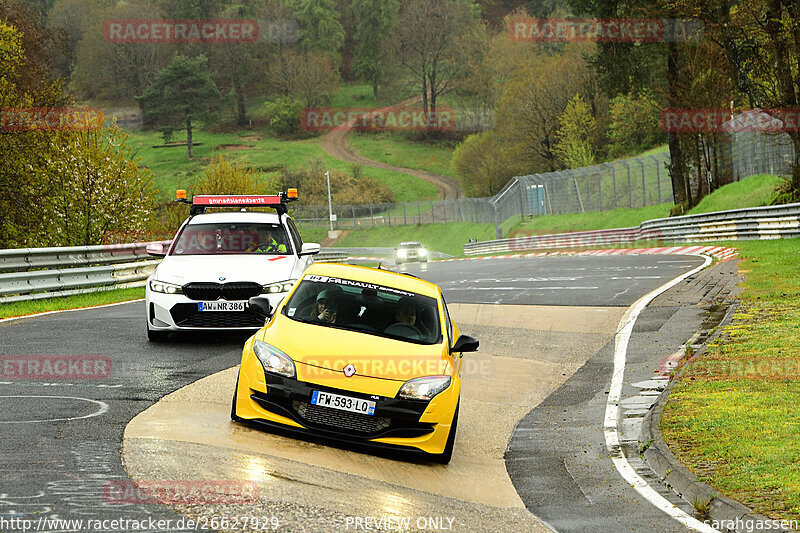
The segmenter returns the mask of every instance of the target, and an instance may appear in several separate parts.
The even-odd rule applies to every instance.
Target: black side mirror
[[[476,352],[479,346],[479,341],[472,337],[465,335],[460,335],[460,336],[450,350],[451,353]]]
[[[249,308],[257,314],[267,318],[271,317],[274,311],[268,299],[264,297],[254,297],[249,299]]]

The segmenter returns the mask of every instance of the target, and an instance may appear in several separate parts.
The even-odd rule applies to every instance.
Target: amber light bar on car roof
[[[245,206],[269,206],[278,205],[285,202],[281,195],[250,195],[246,196],[236,195],[222,195],[218,196],[194,196],[192,200],[192,205],[212,207],[225,207],[230,206],[234,207]]]
[[[176,191],[176,201],[182,203],[191,204],[191,216],[203,213],[207,207],[271,207],[276,209],[279,214],[285,214],[287,211],[286,203],[298,200],[297,188],[291,188],[286,192],[282,192],[276,195],[196,195],[190,202],[186,197],[186,190],[180,190]]]

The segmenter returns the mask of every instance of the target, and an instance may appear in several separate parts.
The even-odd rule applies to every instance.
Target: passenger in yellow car
[[[336,323],[339,300],[339,295],[334,289],[327,289],[320,292],[313,307],[311,315],[311,320],[317,320],[321,322],[332,323]]]
[[[395,317],[397,323],[401,323],[408,324],[413,326],[416,325],[416,308],[413,302],[410,298],[404,297],[399,302]]]

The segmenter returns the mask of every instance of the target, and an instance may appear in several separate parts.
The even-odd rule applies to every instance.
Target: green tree
[[[559,127],[555,135],[556,139],[554,151],[561,162],[566,168],[578,168],[594,165],[595,153],[591,140],[596,128],[596,122],[588,105],[580,95],[575,95],[559,118]]]
[[[313,50],[324,52],[333,60],[334,64],[338,65],[341,59],[340,50],[344,40],[345,34],[339,19],[339,14],[336,10],[334,0],[287,0],[287,5],[293,9],[295,18],[299,24],[298,35],[298,43],[301,49],[308,51]]]
[[[319,51],[296,52],[287,48],[277,55],[267,68],[267,84],[271,93],[280,96],[284,96],[301,101],[307,106],[317,106],[327,101],[335,91],[337,87],[338,78],[333,66],[329,57]]]
[[[659,123],[660,107],[657,101],[649,95],[649,91],[639,95],[632,93],[617,96],[611,100],[609,106],[610,122],[608,130],[609,146],[609,155],[616,157],[631,156],[666,141],[666,136]]]
[[[91,2],[87,2],[83,0],[57,0],[47,17],[47,27],[50,32],[63,32],[63,40],[64,46],[56,60],[56,65],[61,76],[68,79],[74,67],[76,58],[77,46],[83,35],[88,23],[92,17],[97,15],[97,11]]]
[[[401,64],[410,89],[421,97],[423,108],[429,118],[433,119],[441,97],[457,89],[469,75],[469,65],[464,58],[481,52],[480,47],[483,42],[483,29],[478,18],[475,3],[463,0],[408,0],[403,3],[398,16],[398,22],[393,41],[393,53]]]
[[[167,134],[185,128],[187,133],[188,158],[193,158],[193,122],[201,121],[206,122],[214,118],[221,102],[221,96],[208,71],[207,58],[202,55],[192,58],[176,55],[167,67],[159,72],[154,82],[147,88],[142,96],[138,98],[145,106],[145,121],[157,124],[159,130]]]
[[[100,244],[109,233],[145,232],[151,228],[155,194],[152,181],[153,175],[149,169],[139,167],[134,160],[132,148],[126,145],[127,134],[115,125],[97,132],[91,128],[81,131],[60,133],[54,156],[46,168],[46,175],[57,185],[53,193],[42,199],[42,240],[48,240],[50,245],[73,246]]]
[[[516,174],[515,169],[508,157],[502,150],[494,133],[490,131],[471,135],[457,147],[453,155],[453,167],[470,185],[475,196],[492,196],[500,191],[505,184]]]
[[[163,45],[139,43],[114,43],[100,37],[103,33],[105,20],[146,18],[156,9],[153,4],[145,1],[134,4],[122,4],[96,11],[92,19],[85,22],[86,26],[82,37],[76,45],[75,63],[70,82],[70,88],[76,96],[84,100],[95,99],[108,101],[123,100],[128,101],[143,94],[145,90],[153,81],[160,68],[164,67],[167,57],[164,53]],[[143,103],[139,102],[140,112],[144,114]]]
[[[261,182],[260,178],[253,169],[244,164],[230,161],[222,156],[211,162],[204,175],[197,180],[190,188],[191,195],[220,195],[224,194],[245,195],[262,193],[266,187]]]
[[[377,100],[379,85],[383,78],[388,57],[386,44],[397,23],[397,15],[400,4],[398,0],[354,0],[353,8],[357,22],[355,36],[356,46],[355,73],[362,79],[371,83],[373,87],[373,96]]]
[[[534,65],[519,69],[506,86],[498,107],[495,132],[505,151],[522,166],[525,173],[555,171],[561,167],[555,148],[560,117],[577,91],[587,103],[594,97],[590,71],[582,58],[581,48],[568,48],[566,55],[545,57]]]
[[[39,235],[42,230],[41,219],[46,214],[42,209],[42,198],[46,198],[59,183],[45,173],[58,146],[53,132],[40,130],[6,131],[0,134],[0,227],[0,248],[47,244],[36,240],[33,235]],[[23,27],[34,34],[37,30],[36,23],[24,17],[35,15],[30,10],[9,10],[9,3],[0,3],[0,11],[11,14],[9,18],[12,22],[0,22],[0,109],[40,107],[63,107],[66,103],[60,84],[44,78],[30,77],[31,73],[49,72],[50,58],[41,50],[42,42],[26,38]]]

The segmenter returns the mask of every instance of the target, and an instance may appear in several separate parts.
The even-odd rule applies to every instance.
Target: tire
[[[169,332],[163,331],[157,331],[151,330],[148,326],[147,331],[147,337],[150,342],[164,342],[168,340]]]
[[[399,259],[396,259],[395,262],[397,266],[402,265],[403,263],[403,261]]]
[[[239,379],[237,374],[237,379],[232,402],[231,410],[231,414],[230,416],[232,421],[240,422],[244,420],[236,415],[236,407],[238,392]]]
[[[460,403],[459,399],[454,415],[447,441],[444,450],[441,454],[431,454],[430,457],[431,461],[441,464],[447,464],[451,461],[454,445],[455,437],[457,429],[458,418]]]

